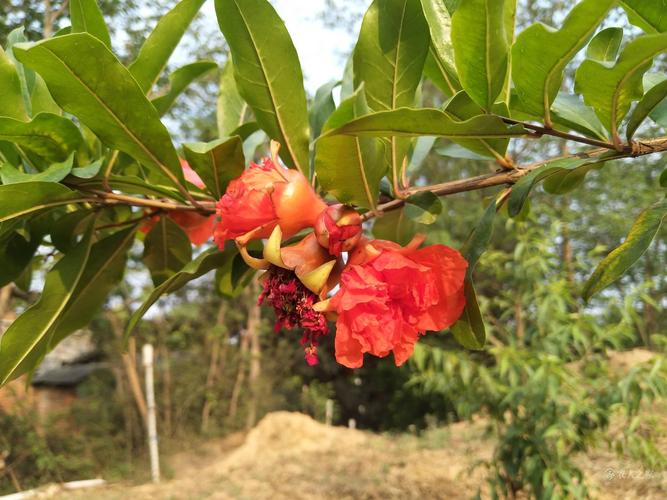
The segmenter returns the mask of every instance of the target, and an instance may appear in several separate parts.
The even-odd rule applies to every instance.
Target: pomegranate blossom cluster
[[[441,331],[456,322],[465,307],[464,280],[468,264],[458,251],[443,245],[421,246],[425,238],[419,234],[405,247],[389,241],[370,239],[363,235],[361,217],[351,206],[327,205],[301,173],[280,166],[275,147],[273,157],[263,159],[260,164],[252,163],[242,175],[231,182],[217,205],[213,236],[221,249],[228,240],[234,240],[248,266],[266,271],[260,276],[264,287],[258,301],[274,308],[276,316],[275,330],[301,328],[306,361],[311,365],[316,364],[319,338],[329,333],[328,320],[336,321],[335,353],[337,362],[351,368],[362,367],[365,352],[382,358],[392,352],[397,366],[409,358],[419,337],[429,331]],[[261,257],[251,255],[247,248],[249,241],[266,239]],[[284,241],[307,229],[311,229],[298,243],[285,246]]]

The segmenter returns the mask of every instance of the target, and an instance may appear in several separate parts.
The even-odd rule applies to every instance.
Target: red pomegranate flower
[[[337,362],[351,368],[362,367],[364,352],[383,357],[393,352],[397,367],[409,358],[419,337],[427,331],[439,331],[453,324],[460,316],[465,305],[463,286],[467,263],[458,251],[443,245],[434,245],[416,249],[424,241],[422,236],[404,248],[392,242],[378,240],[362,242],[352,254],[346,268],[342,273],[340,289],[323,309],[337,312],[335,348]]]
[[[362,233],[362,221],[361,217],[353,208],[340,204],[327,207],[318,217],[315,227],[315,232],[318,241],[323,247],[327,248],[330,254],[336,256],[340,256],[342,252],[349,252],[357,245],[360,240]]]
[[[259,165],[252,163],[243,174],[228,185],[226,192],[218,202],[216,211],[218,218],[215,230],[215,240],[222,249],[226,240],[233,239],[243,245],[252,239],[267,238],[279,223],[285,238],[289,238],[302,229],[314,225],[318,215],[327,207],[314,191],[306,178],[300,172],[280,167],[276,160],[265,158]]]

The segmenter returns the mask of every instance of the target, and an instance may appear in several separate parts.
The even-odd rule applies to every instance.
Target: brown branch
[[[566,158],[580,158],[585,157],[594,158],[608,152],[608,147],[603,147],[579,153],[562,156],[545,160],[509,171],[504,170],[489,174],[427,186],[413,188],[408,191],[409,195],[425,191],[429,191],[439,196],[443,196],[501,185],[512,185],[525,175],[547,163]],[[667,136],[643,141],[635,141],[631,146],[620,152],[614,159],[643,156],[648,154],[667,151]],[[377,210],[363,214],[361,218],[365,221],[389,211],[401,208],[406,202],[402,199],[395,199],[377,206]]]

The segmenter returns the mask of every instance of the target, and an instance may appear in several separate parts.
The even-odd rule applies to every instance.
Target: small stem
[[[163,209],[168,210],[197,211],[207,214],[211,214],[215,213],[215,207],[213,203],[198,203],[198,206],[177,203],[159,200],[141,198],[91,189],[86,191],[97,196],[102,203],[108,203],[112,204],[117,203],[125,204],[135,206],[139,206]]]
[[[109,179],[114,165],[119,155],[119,151],[115,149],[112,153],[108,163],[105,169],[102,181],[102,185],[105,191],[112,191],[109,183]]]
[[[140,222],[143,220],[148,219],[162,212],[162,210],[158,209],[151,212],[142,215],[142,216],[116,223],[109,224],[101,226],[95,228],[96,230],[100,230],[125,226]]]
[[[521,125],[525,128],[532,130],[539,133],[539,135],[548,135],[588,145],[614,150],[618,150],[617,146],[611,143],[581,136],[567,133],[556,130],[552,128],[533,124],[505,117],[500,117],[505,123],[513,125]]]

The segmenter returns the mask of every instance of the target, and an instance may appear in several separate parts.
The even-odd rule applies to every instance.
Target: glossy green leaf
[[[296,50],[282,20],[267,0],[216,0],[215,4],[219,25],[229,45],[234,65],[235,78],[240,94],[253,110],[257,121],[270,138],[282,144],[281,156],[288,166],[296,168],[307,176],[309,172],[309,135],[306,99],[301,68]]]
[[[310,128],[313,139],[317,138],[320,134],[325,123],[331,114],[335,111],[336,107],[332,93],[334,88],[338,86],[341,82],[333,80],[323,85],[317,90],[310,109]]]
[[[134,240],[136,227],[131,227],[112,234],[100,240],[92,246],[90,257],[83,271],[82,275],[66,308],[59,319],[48,346],[49,351],[67,336],[76,331],[87,326],[93,319],[113,289],[121,281],[124,274],[128,252]]]
[[[142,46],[136,59],[129,67],[129,71],[134,77],[145,94],[150,91],[166,66],[169,59],[194,18],[203,4],[206,0],[180,0],[175,7],[162,17]]]
[[[591,296],[608,286],[622,276],[644,253],[648,248],[659,230],[664,219],[667,215],[667,198],[654,204],[640,214],[633,224],[624,242],[603,259],[584,286],[583,294],[584,300],[589,300]]]
[[[223,266],[230,257],[230,253],[226,252],[223,253],[216,249],[211,249],[204,252],[154,289],[149,296],[144,302],[131,316],[125,331],[125,338],[127,339],[134,329],[139,321],[155,302],[163,295],[174,292],[181,288],[189,282],[206,274],[212,270]]]
[[[53,114],[41,113],[28,123],[7,117],[0,117],[0,139],[14,144],[20,148],[39,156],[48,161],[64,161],[72,151],[76,150],[82,141],[82,137],[78,129],[71,120]]]
[[[405,200],[405,215],[416,222],[422,224],[432,224],[436,222],[443,209],[442,204],[439,197],[430,191],[425,191],[412,195]]]
[[[540,23],[533,24],[519,34],[512,49],[512,76],[515,88],[527,111],[544,119],[546,124],[550,124],[550,107],[562,85],[564,68],[588,41],[608,11],[614,4],[616,0],[583,0],[574,7],[563,23],[561,29],[557,30]]]
[[[96,0],[70,0],[70,7],[71,33],[84,32],[90,33],[101,41],[111,50],[111,41],[108,29],[105,22]],[[62,33],[58,36],[61,36],[66,33]]]
[[[97,39],[86,33],[79,33],[46,40],[33,45],[25,45],[14,49],[20,60],[40,73],[45,80],[55,100],[68,112],[76,116],[110,147],[126,152],[148,167],[155,167],[176,185],[183,185],[183,175],[179,160],[166,128],[160,121],[158,114],[132,76],[116,57]],[[97,70],[101,67],[105,68],[103,72]]]
[[[424,63],[429,47],[429,31],[419,0],[374,0],[364,16],[357,44],[354,50],[353,61],[355,89],[363,84],[369,109],[373,111],[393,110],[401,107],[414,106],[416,93],[423,71]],[[386,158],[393,171],[397,173],[410,146],[410,141],[402,138],[390,137],[386,151]]]
[[[192,247],[189,239],[185,232],[174,222],[169,217],[163,216],[155,224],[144,240],[144,247],[143,261],[150,271],[153,282],[157,287],[170,278],[192,260]]]
[[[645,35],[637,38],[626,45],[615,65],[611,67],[589,60],[584,61],[577,70],[575,80],[575,89],[583,95],[585,103],[592,107],[607,129],[615,136],[621,121],[628,111],[633,100],[640,99],[643,95],[642,77],[650,67],[654,57],[667,49],[667,33],[656,35]]]
[[[7,55],[0,46],[0,116],[8,117],[23,121],[28,120],[28,115],[26,111],[21,88],[21,84],[16,66],[12,59]]]
[[[419,0],[374,0],[364,17],[357,45],[354,51],[354,66],[355,88],[363,83],[369,108],[373,111],[389,110],[413,105],[416,91],[422,75],[423,65],[429,46],[428,26],[422,12]]]
[[[52,242],[56,249],[63,253],[67,253],[76,245],[78,237],[86,230],[86,221],[93,212],[88,209],[80,209],[74,211],[68,212],[57,218],[50,224],[48,233]]]
[[[25,173],[8,164],[0,165],[0,178],[3,184],[11,184],[29,182],[59,182],[69,175],[72,169],[73,161],[73,152],[65,161],[53,164],[42,172],[31,174]]]
[[[486,331],[479,307],[475,290],[472,280],[466,279],[464,285],[464,289],[466,300],[466,305],[462,314],[458,321],[451,327],[451,331],[458,343],[467,349],[474,350],[479,350],[483,349],[486,342]]]
[[[659,33],[667,31],[667,15],[664,14],[667,10],[667,5],[664,0],[621,0],[621,4],[625,10],[631,23],[639,27],[648,33]]]
[[[592,136],[602,140],[606,140],[608,136],[605,128],[602,124],[593,110],[582,102],[578,96],[559,92],[552,105],[552,120],[555,124],[564,126],[589,136]]]
[[[91,220],[89,228],[79,244],[70,252],[61,258],[46,275],[43,292],[39,300],[16,319],[0,338],[0,385],[4,385],[10,380],[34,368],[39,360],[44,356],[50,339],[58,325],[59,320],[73,296],[90,256],[92,244],[93,225]]]
[[[209,143],[192,143],[184,145],[185,156],[191,167],[197,172],[209,191],[216,199],[220,199],[224,194],[228,183],[243,173],[245,165],[245,160],[243,154],[243,146],[240,136],[220,139]]]
[[[611,27],[602,30],[595,35],[590,41],[586,51],[586,58],[595,61],[602,63],[615,63],[623,36],[623,28]]]
[[[484,114],[484,110],[468,96],[466,92],[462,91],[451,98],[446,105],[444,110],[445,114],[458,121],[464,121],[477,116]],[[460,145],[482,156],[490,158],[503,158],[507,149],[509,142],[508,138],[487,140],[486,139],[472,140],[459,140],[455,141]],[[496,114],[502,116],[509,116],[509,112],[507,106],[503,103],[494,104],[492,111]]]
[[[666,102],[667,96],[667,80],[664,80],[648,90],[634,108],[631,114],[626,127],[626,137],[629,142],[636,131],[643,121],[657,109],[661,105]]]
[[[30,214],[43,209],[58,206],[69,204],[82,199],[81,195],[60,184],[48,182],[30,182],[28,183],[23,183],[0,186],[0,223],[15,218]]]
[[[386,171],[386,165],[383,160],[383,148],[379,139],[343,136],[324,137],[316,143],[315,158],[315,170],[321,187],[341,202],[370,209],[375,207],[379,192],[379,184]],[[359,88],[349,99],[342,102],[329,118],[323,128],[323,132],[334,129],[367,112],[363,88]]]
[[[217,99],[217,124],[219,137],[225,137],[233,135],[241,135],[234,132],[242,125],[248,107],[238,91],[234,77],[234,70],[232,60],[229,58],[221,74],[219,86],[219,91]]]
[[[508,66],[509,47],[507,39],[504,11],[505,0],[463,0],[452,16],[451,33],[457,71],[463,88],[478,105],[487,110],[491,110],[504,85]]]
[[[522,126],[508,126],[498,117],[491,115],[477,116],[465,121],[457,121],[448,116],[443,111],[435,109],[414,109],[402,108],[397,110],[374,113],[357,118],[341,126],[323,133],[322,137],[344,134],[351,135],[368,135],[372,136],[385,135],[402,135],[411,136],[422,135],[439,136],[454,139],[476,139],[517,137],[527,134]]]
[[[422,9],[428,24],[429,30],[431,36],[430,57],[432,64],[426,62],[425,69],[428,76],[448,95],[453,95],[459,91],[461,87],[455,67],[454,56],[454,50],[451,39],[451,16],[442,0],[421,0]]]
[[[167,91],[161,95],[152,99],[151,101],[162,117],[171,107],[174,103],[179,95],[195,80],[205,75],[217,67],[217,63],[210,61],[199,61],[179,68],[169,75],[169,86]]]

